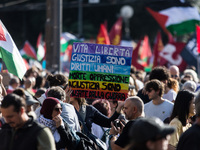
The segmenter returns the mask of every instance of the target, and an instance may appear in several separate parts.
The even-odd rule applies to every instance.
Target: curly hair
[[[168,80],[170,77],[170,73],[168,69],[166,67],[162,66],[157,66],[159,67],[155,67],[150,73],[149,80],[156,79],[160,80],[158,81]]]

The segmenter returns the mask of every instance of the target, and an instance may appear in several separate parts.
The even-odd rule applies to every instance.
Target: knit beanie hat
[[[51,97],[47,97],[44,101],[41,109],[40,112],[44,117],[48,119],[52,119],[52,113],[55,106],[56,105],[59,103],[60,103],[58,99]]]

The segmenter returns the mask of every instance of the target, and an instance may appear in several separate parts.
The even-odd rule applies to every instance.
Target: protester
[[[102,127],[94,123],[92,123],[92,127],[91,130],[92,134],[93,134],[98,138],[105,142],[107,146],[108,149],[109,147],[109,134],[110,128]],[[104,115],[108,117],[109,117],[111,113],[110,102],[109,104],[108,100],[104,100],[105,99],[101,100],[95,100],[92,104],[96,109]]]
[[[172,78],[169,78],[167,85],[165,88],[163,97],[161,98],[165,99],[170,100],[168,101],[174,102],[176,98],[177,94],[177,93],[179,89],[178,81]]]
[[[182,89],[183,90],[188,90],[192,92],[195,92],[196,90],[197,85],[196,84],[194,81],[189,81],[191,80],[187,81],[183,84]]]
[[[172,134],[175,130],[174,128],[168,125],[165,125],[160,119],[155,117],[150,117],[152,118],[141,118],[136,121],[131,128],[130,132],[131,140],[129,147],[128,146],[127,150],[168,150],[168,141],[170,138],[170,134]]]
[[[61,106],[65,106],[65,108],[63,108],[63,112],[62,116],[63,118],[73,130],[78,131],[80,131],[80,128],[78,123],[77,122],[79,121],[74,122],[74,119],[76,114],[71,112],[74,112],[74,108],[72,111],[72,108],[70,109],[64,109],[68,107],[69,108],[69,105],[66,104]],[[47,78],[47,79],[49,83],[50,88],[54,86],[60,86],[62,89],[66,89],[68,80],[68,78],[61,74],[52,75],[50,74]],[[48,94],[49,89],[39,98],[37,99],[40,101],[41,105],[42,105],[45,98],[47,97],[47,92]],[[40,114],[40,111],[41,107],[40,107],[38,108],[37,108],[35,112],[36,112],[37,117],[39,118]],[[64,97],[62,97],[62,101],[63,101],[68,97],[66,96]],[[67,90],[66,93],[68,92]],[[76,120],[78,120],[77,118]],[[70,114],[71,113],[73,114]]]
[[[72,134],[68,125],[62,121],[62,117],[60,115],[62,111],[62,108],[60,102],[55,98],[51,97],[47,97],[44,101],[41,110],[41,114],[43,114],[39,117],[38,122],[44,125],[50,129],[54,137],[55,142],[56,144],[56,148],[57,150],[61,150],[67,148],[67,150],[74,150],[76,146],[76,140]]]
[[[151,99],[151,101],[145,104],[144,107],[145,116],[150,117],[157,117],[163,121],[169,117],[171,116],[172,111],[173,107],[173,103],[167,100],[162,98],[164,91],[163,83],[156,79],[155,79],[148,81],[145,85],[145,89],[147,94],[148,94],[149,99]]]
[[[0,75],[0,105],[2,100],[3,100],[3,97],[7,95],[7,93],[3,83],[3,77],[4,76]]]
[[[51,74],[49,75],[48,75],[46,80],[48,81],[49,87],[58,86],[60,86],[65,90],[67,86],[68,80],[69,79],[62,74],[57,74],[53,75]],[[41,105],[46,97],[46,92],[45,94],[41,94],[43,95],[39,98],[37,99],[40,101]]]
[[[132,126],[137,118],[144,116],[144,104],[142,100],[138,97],[137,96],[133,96],[126,99],[124,103],[124,111],[126,119],[130,121],[123,127],[123,125],[120,121],[121,127],[122,128],[118,128],[113,125],[115,124],[112,124],[112,127],[110,131],[110,140],[111,148],[114,150],[120,150],[124,148],[128,145],[130,141],[130,137],[129,134],[131,126]],[[117,134],[121,134],[120,135],[117,139]]]
[[[111,109],[111,113],[109,117],[111,117],[115,112],[118,105],[118,101],[114,100],[109,100],[110,105]]]
[[[195,103],[196,117],[196,121],[194,125],[186,131],[184,132],[180,138],[178,143],[177,150],[199,150],[200,146],[200,141],[199,143],[200,135],[200,94],[199,92],[195,99]]]
[[[35,95],[35,91],[36,92],[33,88],[33,87],[35,83],[33,82],[35,82],[34,79],[36,78],[32,77],[30,79],[30,77],[26,79],[24,83],[24,89],[32,95]]]
[[[78,118],[74,107],[72,106],[74,105],[69,104],[64,102],[66,98],[66,93],[62,88],[58,86],[55,86],[51,88],[48,91],[47,96],[49,97],[53,97],[58,99],[61,105],[62,109],[61,118],[62,116],[62,118],[70,127],[76,131],[81,131]]]
[[[168,86],[167,85],[167,83],[170,77],[170,74],[168,69],[162,66],[157,66],[159,67],[152,68],[154,69],[150,72],[149,79],[150,80],[156,79],[160,81],[164,84],[164,87]],[[150,100],[144,89],[144,87],[142,90],[138,91],[137,97],[138,96],[143,100],[144,104],[150,101]]]
[[[12,92],[20,96],[21,97],[23,97],[26,101],[26,112],[28,115],[34,117],[32,118],[36,120],[37,118],[37,117],[34,111],[34,105],[39,105],[39,101],[35,100],[32,95],[23,89],[21,88],[19,88],[15,90]]]
[[[26,104],[25,99],[15,94],[7,94],[9,95],[5,96],[2,102],[1,108],[2,116],[4,117],[6,124],[3,125],[1,130],[0,131],[0,149],[3,150],[55,150],[55,145],[53,137],[51,131],[47,128],[43,127],[33,120],[33,118],[29,117],[26,113],[26,108],[25,110]]]
[[[131,75],[129,78],[129,86],[128,97],[135,96],[136,96],[137,92],[137,84],[136,86],[135,81]]]
[[[7,94],[8,94],[12,93],[14,90],[20,86],[20,82],[19,78],[14,76],[14,78],[13,76],[9,82],[9,85],[7,91],[6,90]]]
[[[194,70],[190,69],[185,69],[187,70],[184,70],[183,74],[186,75],[191,75],[192,77],[192,81],[193,81],[197,84],[199,81],[197,74]]]
[[[134,82],[134,84],[136,92],[137,92],[143,88],[144,86],[143,79],[144,81],[143,76],[143,72],[141,70],[137,70],[134,66],[131,66],[130,76],[133,78]]]
[[[171,77],[172,78],[176,79],[178,82],[180,79],[180,73],[179,68],[175,65],[171,65],[169,68],[170,73]]]
[[[101,126],[104,127],[111,127],[111,121],[115,120],[120,114],[120,112],[123,106],[123,102],[119,102],[115,112],[109,119],[108,117],[104,115],[95,108],[92,106],[87,104],[85,98],[76,98],[72,97],[70,98],[70,102],[76,109],[76,111],[78,115],[79,121],[80,121],[85,124],[89,131],[91,131],[92,123],[96,123],[96,124]]]
[[[195,115],[194,97],[194,95],[193,93],[186,90],[185,91],[181,91],[179,92],[175,101],[174,106],[171,117],[170,118],[170,125],[174,126],[176,130],[174,134],[171,135],[171,140],[170,138],[169,144],[171,148],[171,150],[174,149],[176,149],[177,144],[182,133],[186,131],[191,125],[189,122],[189,118]]]

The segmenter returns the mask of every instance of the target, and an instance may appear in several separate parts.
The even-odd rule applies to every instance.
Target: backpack
[[[84,134],[80,132],[76,132],[76,133],[80,138],[79,144],[77,145],[76,150],[99,150],[98,146],[89,138]]]

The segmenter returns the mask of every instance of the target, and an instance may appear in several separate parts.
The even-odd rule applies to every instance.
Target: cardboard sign
[[[73,91],[71,95],[73,97],[83,97],[91,99],[99,99],[116,100],[120,100],[124,101],[127,97],[128,92],[129,80],[131,65],[132,54],[133,48],[131,47],[125,47],[109,45],[96,44],[80,43],[74,43],[72,53],[70,66],[69,85]]]

